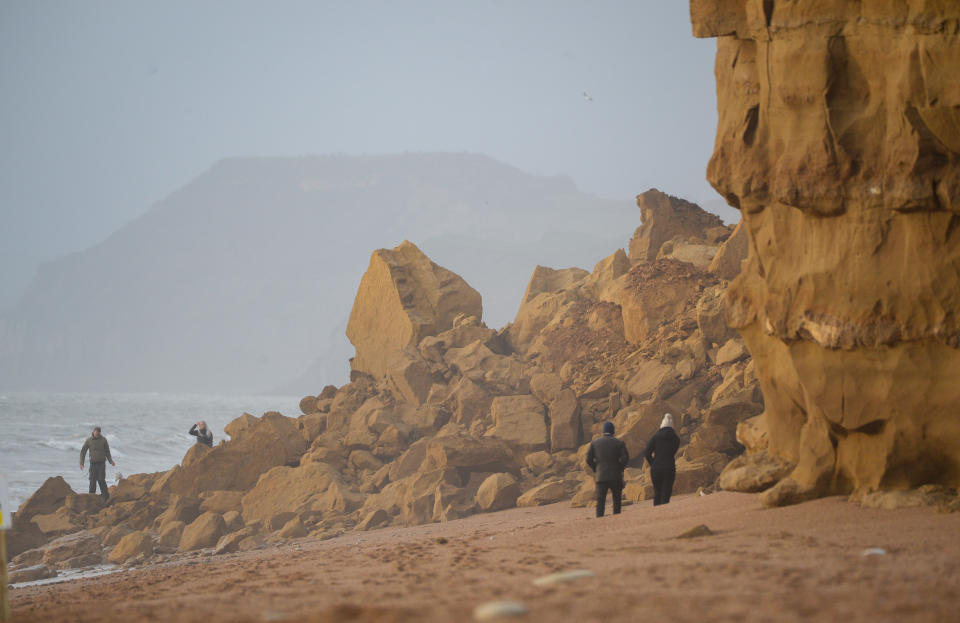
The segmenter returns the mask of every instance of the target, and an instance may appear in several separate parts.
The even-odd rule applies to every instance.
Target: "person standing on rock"
[[[673,427],[673,419],[671,413],[666,413],[663,418],[660,429],[649,441],[645,449],[644,454],[651,467],[651,477],[654,489],[654,506],[669,503],[676,473],[675,456],[680,444],[680,439]]]
[[[188,432],[191,435],[197,437],[196,442],[198,444],[204,444],[211,448],[213,444],[213,434],[208,428],[205,421],[202,420],[195,423]]]
[[[102,496],[105,501],[109,500],[109,493],[107,488],[105,462],[109,461],[112,466],[117,466],[112,458],[107,440],[101,433],[101,427],[95,426],[91,435],[83,444],[80,457],[80,467],[83,471],[86,454],[89,449],[90,455],[89,482],[89,494],[95,494],[98,483]]]
[[[624,471],[629,461],[629,455],[625,443],[621,440],[614,437],[615,430],[613,422],[604,422],[602,430],[603,436],[593,441],[590,445],[586,459],[587,464],[596,474],[596,491],[597,497],[596,516],[601,518],[604,514],[607,492],[611,492],[613,499],[613,514],[619,514],[621,510],[622,495],[624,484]]]

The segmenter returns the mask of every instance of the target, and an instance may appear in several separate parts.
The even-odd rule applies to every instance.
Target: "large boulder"
[[[62,507],[56,511],[48,514],[36,515],[30,520],[48,537],[55,537],[79,531],[86,523],[82,518],[65,507]]]
[[[587,275],[586,271],[578,269],[568,269],[560,271],[538,266],[534,272],[525,295],[512,324],[507,327],[505,336],[510,347],[519,352],[524,352],[542,330],[547,325],[570,304],[584,300],[584,294],[577,287],[570,287],[574,281]],[[545,279],[544,275],[560,273],[552,279]],[[550,285],[561,286],[554,289]]]
[[[713,453],[705,456],[699,457],[695,460],[682,456],[676,460],[676,474],[674,482],[673,493],[677,495],[696,492],[698,489],[710,487],[716,482],[718,476],[729,460],[729,456],[719,453]]]
[[[462,313],[480,318],[482,314],[481,296],[461,278],[452,272],[434,263],[412,243],[405,241],[392,250],[380,249],[372,254],[368,268],[361,280],[347,326],[347,336],[356,349],[356,355],[351,361],[352,368],[372,375],[376,378],[383,377],[389,369],[390,359],[395,353],[408,347],[416,347],[424,337],[450,329],[456,316]]]
[[[389,465],[388,476],[390,481],[398,481],[411,475],[417,471],[424,462],[426,456],[428,445],[431,439],[420,439],[412,444],[394,461]]]
[[[6,536],[7,541],[8,555],[12,557],[24,552],[37,548],[49,541],[49,537],[44,534],[37,525],[28,519],[21,519],[19,513],[15,513],[13,517],[12,525]]]
[[[959,3],[818,3],[782,3],[761,15],[753,1],[700,0],[690,3],[694,35],[719,38],[716,63],[718,129],[707,178],[728,203],[740,208],[751,251],[728,290],[728,321],[744,336],[763,388],[770,454],[798,464],[792,475],[762,495],[765,503],[782,504],[822,495],[912,488],[926,483],[960,487],[960,383],[960,239],[955,235],[960,199],[960,98],[956,77],[960,68],[960,39],[954,34],[960,11]]]
[[[696,239],[688,239],[681,236],[664,243],[661,247],[657,257],[660,258],[673,259],[689,263],[705,271],[711,263],[718,250],[718,246]]]
[[[108,561],[114,564],[122,564],[127,561],[138,556],[149,556],[153,554],[154,550],[154,540],[148,533],[141,531],[137,531],[126,535],[120,541],[113,549],[108,556]]]
[[[551,450],[555,452],[561,450],[571,450],[578,447],[583,435],[581,427],[580,406],[576,394],[570,389],[563,389],[558,392],[555,397],[549,404],[550,438]]]
[[[553,293],[565,289],[589,275],[588,271],[574,267],[563,269],[555,269],[539,265],[535,268],[523,297],[521,304],[530,302],[540,293]]]
[[[533,488],[524,493],[517,499],[516,503],[518,507],[526,507],[546,505],[558,502],[568,498],[567,491],[562,480],[551,480]]]
[[[242,499],[242,514],[245,522],[249,523],[258,520],[268,521],[277,514],[288,512],[295,514],[310,510],[312,505],[319,502],[322,496],[332,484],[339,481],[339,476],[334,468],[326,464],[318,462],[312,462],[294,468],[282,466],[276,467],[263,474],[255,486]]]
[[[192,522],[201,513],[200,508],[200,501],[194,498],[187,497],[174,494],[170,496],[166,509],[155,518],[154,524],[157,528],[161,528],[168,523],[178,521],[187,524]]]
[[[17,511],[17,517],[22,521],[30,521],[34,516],[53,513],[63,505],[67,497],[76,494],[62,476],[47,478],[44,482],[26,501],[22,503]]]
[[[482,419],[488,415],[492,399],[489,393],[476,382],[467,377],[463,376],[453,384],[445,402],[452,413],[452,420],[468,428],[475,419]]]
[[[663,244],[678,236],[699,239],[706,239],[708,230],[722,225],[720,218],[687,201],[661,192],[654,188],[637,196],[636,201],[641,211],[642,225],[637,229],[629,243],[629,255],[632,262],[652,261],[657,258]]]
[[[674,259],[659,259],[634,266],[627,275],[625,284],[620,296],[620,304],[622,308],[624,337],[631,343],[638,343],[653,333],[658,327],[677,318],[685,310],[694,308],[704,289],[717,283],[716,277],[697,268],[691,264]]]
[[[298,516],[289,520],[281,529],[277,531],[277,536],[284,539],[295,539],[305,537],[308,533],[300,518]]]
[[[110,501],[114,504],[137,500],[145,496],[149,491],[153,484],[160,476],[162,472],[154,473],[135,474],[121,479],[111,493]]]
[[[7,579],[10,584],[15,584],[29,582],[57,577],[58,574],[55,568],[41,564],[31,566],[18,568],[9,572]]]
[[[386,374],[401,399],[413,405],[418,406],[425,402],[433,384],[433,378],[429,368],[425,362],[419,355],[401,351],[396,353],[389,359]]]
[[[209,511],[216,512],[223,514],[233,510],[239,511],[242,507],[241,502],[245,492],[220,490],[206,492],[201,496],[201,500],[198,509],[199,512],[205,512]]]
[[[513,350],[520,353],[525,353],[544,328],[572,303],[579,299],[578,294],[573,291],[563,291],[559,293],[541,294],[530,301],[520,306],[514,320],[505,330],[505,336],[508,343]]]
[[[170,521],[163,526],[158,535],[158,546],[176,549],[178,546],[186,525],[183,521]]]
[[[704,338],[710,343],[723,344],[737,333],[727,325],[725,317],[725,301],[724,296],[726,288],[720,285],[706,288],[696,304],[697,325]]]
[[[564,387],[563,381],[559,374],[555,373],[542,373],[538,372],[530,375],[530,390],[543,404],[550,404],[559,394]]]
[[[103,552],[100,538],[94,533],[90,531],[82,531],[61,537],[50,542],[44,548],[43,560],[44,564],[54,566],[71,559],[91,554],[99,555]]]
[[[492,438],[478,438],[460,431],[437,435],[426,443],[424,460],[421,466],[421,471],[430,471],[448,468],[456,468],[465,472],[516,472],[516,467],[512,453],[502,441]]]
[[[741,220],[737,225],[731,236],[720,246],[707,269],[708,271],[724,280],[731,281],[740,274],[742,263],[747,257],[749,249],[749,237],[746,228]]]
[[[620,279],[631,269],[631,263],[624,250],[621,248],[597,263],[592,272],[583,282],[584,289],[591,291],[592,299],[619,304],[619,292],[621,288]]]
[[[507,473],[497,473],[489,476],[482,482],[475,496],[476,502],[481,510],[488,512],[496,511],[514,507],[521,492],[517,479]]]
[[[379,510],[407,525],[416,525],[434,520],[438,497],[449,499],[451,507],[455,501],[457,508],[464,508],[460,502],[469,497],[469,505],[473,504],[472,496],[467,496],[465,490],[460,487],[461,480],[458,471],[452,468],[424,470],[397,482],[392,482],[377,494],[368,496],[358,514],[362,517],[369,517],[372,512]]]
[[[491,415],[495,426],[487,432],[488,436],[502,440],[511,446],[527,452],[545,449],[547,445],[547,436],[548,432],[543,404],[531,394],[513,396],[500,396],[493,399],[491,407]]]
[[[497,354],[479,340],[462,348],[451,348],[444,356],[445,363],[453,370],[477,383],[488,383],[511,387],[518,387],[523,377],[523,367],[515,358]]]
[[[428,336],[421,341],[417,349],[426,360],[436,363],[442,363],[444,353],[451,348],[461,348],[469,344],[479,341],[493,352],[503,354],[505,349],[501,339],[497,332],[481,324],[477,317],[460,314],[454,320],[453,327],[434,336]]]
[[[305,415],[307,415],[318,412],[317,403],[317,396],[309,395],[302,398],[299,404],[300,410]]]
[[[789,475],[794,468],[794,464],[779,457],[770,456],[765,452],[742,455],[733,460],[724,468],[719,477],[718,484],[722,490],[750,493],[760,492],[770,488]]]
[[[644,401],[652,398],[663,385],[676,379],[680,373],[671,365],[663,363],[654,359],[645,359],[635,365],[633,373],[625,385],[626,390],[635,400]]]
[[[221,514],[212,512],[205,512],[191,523],[185,527],[181,536],[178,547],[179,551],[188,551],[205,548],[214,547],[218,541],[226,532],[226,525]]]

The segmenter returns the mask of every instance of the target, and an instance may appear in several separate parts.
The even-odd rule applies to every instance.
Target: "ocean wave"
[[[113,457],[121,468],[107,467],[107,480],[112,483],[116,473],[132,474],[165,471],[179,463],[195,441],[186,431],[196,419],[206,419],[214,434],[216,443],[229,438],[222,429],[243,412],[260,413],[275,409],[281,399],[277,397],[236,397],[88,394],[29,394],[9,393],[0,404],[0,467],[10,478],[12,496],[20,501],[25,499],[49,477],[61,474],[75,491],[87,491],[89,474],[78,469],[79,450],[95,425],[103,426]]]
[[[63,440],[55,439],[47,439],[47,440],[39,442],[39,445],[45,447],[60,450],[75,450],[79,451],[84,442],[84,439]]]

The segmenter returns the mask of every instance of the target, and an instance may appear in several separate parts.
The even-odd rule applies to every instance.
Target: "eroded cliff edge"
[[[960,279],[960,3],[924,0],[859,3],[837,0],[810,4],[769,0],[691,0],[691,19],[696,37],[718,37],[716,72],[719,116],[715,150],[708,168],[708,181],[741,212],[749,240],[749,257],[727,291],[728,322],[740,331],[752,352],[763,391],[770,453],[798,463],[792,475],[764,495],[768,505],[786,503],[818,495],[906,488],[927,484],[960,485]]]

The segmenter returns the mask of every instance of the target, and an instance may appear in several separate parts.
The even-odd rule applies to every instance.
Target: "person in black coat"
[[[613,514],[619,514],[621,510],[622,492],[624,484],[623,472],[629,461],[629,457],[625,442],[614,437],[615,428],[612,422],[605,422],[602,429],[603,436],[593,441],[589,448],[586,459],[587,464],[596,474],[596,491],[597,497],[596,516],[601,518],[604,514],[607,492],[611,491],[613,498]]]
[[[196,444],[203,444],[212,447],[213,443],[213,433],[208,429],[205,421],[201,420],[194,424],[188,432],[191,435],[196,436]]]
[[[676,473],[675,456],[680,444],[680,439],[673,427],[672,414],[666,413],[662,421],[660,429],[649,441],[645,449],[644,454],[651,467],[651,477],[654,489],[654,506],[669,503]]]

